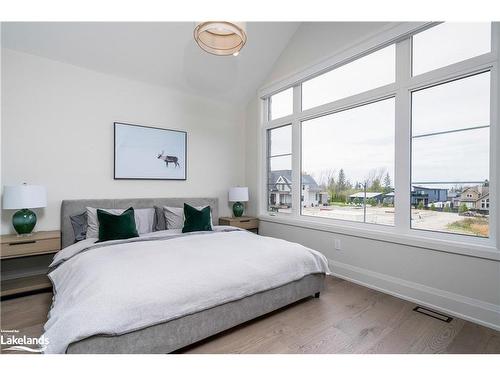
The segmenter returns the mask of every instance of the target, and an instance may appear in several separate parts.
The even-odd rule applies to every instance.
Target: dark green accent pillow
[[[188,232],[201,231],[212,231],[211,215],[211,211],[210,206],[204,207],[203,209],[199,210],[189,205],[184,203],[184,218],[185,216],[184,225],[182,231],[184,233]]]
[[[113,240],[126,239],[135,237],[139,237],[136,225],[134,213],[134,209],[131,207],[118,216],[97,208],[97,215],[99,223],[99,231],[98,235],[99,239],[97,242],[101,242]]]

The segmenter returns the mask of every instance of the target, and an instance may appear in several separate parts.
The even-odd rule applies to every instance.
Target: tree
[[[391,190],[391,181],[389,173],[387,172],[384,178],[384,193],[389,193]]]
[[[386,168],[376,168],[370,170],[367,175],[365,181],[367,187],[367,191],[374,192],[382,192],[382,186],[381,182],[386,172]]]
[[[425,209],[424,208],[423,200],[422,202],[421,200],[418,204],[417,208],[421,210]]]
[[[433,212],[434,211],[436,210],[436,207],[434,203],[431,203],[430,208]]]
[[[371,187],[370,185],[369,191],[376,192],[380,192],[383,190],[382,187],[381,183],[379,178],[375,178],[372,182]]]
[[[451,209],[449,205],[446,205],[443,209],[444,212],[451,212]]]
[[[464,213],[468,211],[468,208],[465,203],[462,203],[459,207],[459,213]]]
[[[321,189],[327,191],[330,201],[333,201],[336,194],[336,186],[335,177],[337,173],[335,169],[324,169],[314,176],[319,184]]]
[[[346,177],[343,168],[341,168],[338,175],[337,183],[338,191],[341,192],[346,190],[347,188]]]

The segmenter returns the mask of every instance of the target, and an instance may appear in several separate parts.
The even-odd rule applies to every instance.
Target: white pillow
[[[153,232],[153,228],[155,212],[154,208],[146,208],[142,209],[134,209],[134,216],[137,230],[139,234],[143,234]],[[99,223],[97,215],[97,208],[90,207],[86,207],[87,219],[87,231],[86,238],[98,238],[99,228]],[[98,208],[112,214],[118,215],[124,212],[126,209],[108,209]]]
[[[185,220],[183,207],[173,207],[163,206],[163,211],[166,223],[166,229],[182,229],[184,225],[184,220]],[[196,209],[200,210],[208,206],[197,206]],[[212,224],[212,214],[210,211],[210,219]]]

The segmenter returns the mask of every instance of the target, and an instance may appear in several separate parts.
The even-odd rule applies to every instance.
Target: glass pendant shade
[[[221,56],[234,55],[236,56],[245,44],[247,39],[246,32],[246,27],[245,23],[241,22],[211,21],[198,23],[194,31],[194,38],[197,43],[203,50],[212,54]]]

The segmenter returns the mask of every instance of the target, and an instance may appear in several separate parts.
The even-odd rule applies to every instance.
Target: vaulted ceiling
[[[162,85],[196,95],[207,96],[211,98],[242,105],[252,98],[271,70],[273,65],[300,24],[295,22],[257,22],[247,24],[248,41],[238,57],[221,57],[211,55],[201,50],[194,41],[193,36],[194,22],[125,23],[99,22],[58,23],[52,22],[2,23],[2,47],[8,48],[48,58],[105,73],[158,85]]]

